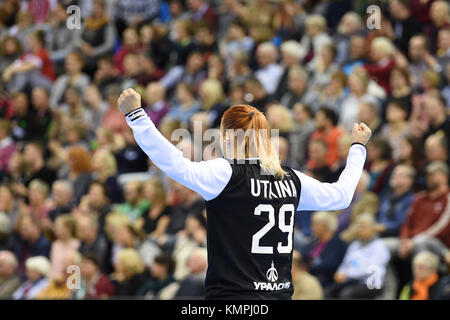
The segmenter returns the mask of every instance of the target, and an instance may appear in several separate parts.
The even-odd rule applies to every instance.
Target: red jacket
[[[364,65],[364,69],[368,72],[369,76],[375,80],[379,85],[385,89],[387,95],[391,94],[390,82],[390,74],[392,70],[395,66],[395,61],[392,59],[380,62],[376,64],[368,64]]]
[[[433,200],[429,197],[428,193],[424,191],[417,194],[415,199],[411,206],[405,221],[401,229],[400,238],[412,238],[419,234],[427,234],[440,240],[448,247],[450,247],[450,203],[447,201],[450,196],[450,191]]]

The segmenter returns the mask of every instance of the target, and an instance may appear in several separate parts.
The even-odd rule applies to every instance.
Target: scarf
[[[414,280],[413,285],[414,294],[412,295],[411,299],[414,300],[428,300],[429,296],[429,288],[438,281],[438,277],[437,273],[434,273],[424,280]]]
[[[106,15],[102,15],[104,16],[98,18],[90,17],[86,18],[85,23],[85,28],[96,31],[98,30],[108,23],[108,18]]]

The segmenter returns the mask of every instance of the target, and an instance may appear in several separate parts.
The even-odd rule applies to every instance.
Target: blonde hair
[[[130,248],[124,248],[118,253],[117,262],[121,264],[124,268],[125,275],[128,279],[135,275],[143,272],[145,267],[141,257],[136,249]]]
[[[413,258],[413,264],[419,263],[423,263],[424,264],[429,268],[436,271],[438,270],[440,261],[438,256],[435,254],[429,251],[423,251],[419,253]]]
[[[327,22],[325,18],[321,15],[317,14],[311,14],[306,20],[306,25],[310,25],[318,27],[320,30],[324,30],[327,26]]]
[[[293,127],[293,118],[291,113],[288,108],[280,104],[273,104],[268,107],[267,112],[267,117],[269,121],[269,122],[273,129],[279,129],[281,133],[286,133],[291,131]],[[279,121],[275,121],[273,118],[274,113],[277,113],[279,117]]]
[[[238,159],[242,157],[247,158],[254,156],[258,157],[262,168],[270,174],[283,179],[286,173],[281,166],[278,153],[273,146],[270,131],[270,127],[266,118],[258,109],[249,105],[235,105],[227,110],[222,117],[221,128],[222,137],[226,137],[230,129],[232,132],[233,144],[236,137],[240,140],[235,131],[243,130],[244,138],[238,146],[234,145],[233,156]],[[224,154],[230,151],[225,144]]]
[[[49,192],[49,187],[43,180],[37,179],[33,179],[30,183],[28,189],[31,190],[35,189],[43,193],[44,193],[45,196],[47,196]]]
[[[225,97],[222,85],[220,81],[216,79],[207,79],[201,83],[200,89],[204,96],[202,96],[203,102],[203,109],[208,110],[212,108],[216,104],[224,100]]]
[[[386,37],[377,37],[372,41],[371,45],[371,49],[382,52],[389,56],[393,54],[395,50],[395,48],[391,40]]]

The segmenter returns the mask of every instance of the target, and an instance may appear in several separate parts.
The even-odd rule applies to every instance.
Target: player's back
[[[282,299],[290,299],[293,292],[291,280],[291,267],[294,219],[301,191],[300,181],[290,168],[282,167],[288,173],[283,179],[277,178],[272,175],[265,174],[255,159],[250,163],[231,163],[232,175],[224,190],[215,198],[206,202],[208,230],[208,270],[206,280],[206,298],[255,299],[265,298]]]

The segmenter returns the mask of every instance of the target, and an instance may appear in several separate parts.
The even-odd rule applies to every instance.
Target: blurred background
[[[143,108],[168,140],[175,129],[183,128],[192,131],[198,121],[203,129],[219,127],[222,114],[233,104],[251,104],[265,113],[272,128],[280,130],[279,151],[283,163],[325,182],[335,182],[343,170],[351,141],[349,134],[354,122],[365,121],[374,134],[368,145],[366,167],[349,208],[338,212],[298,212],[295,225],[293,269],[294,299],[450,299],[450,195],[449,191],[450,95],[450,14],[447,0],[222,0],[0,0],[0,297],[7,299],[203,299],[207,263],[205,202],[198,194],[169,179],[142,153],[116,104],[122,90],[131,87],[141,93]],[[185,151],[203,148],[184,141],[176,145]],[[204,160],[221,155],[205,155]],[[193,151],[184,154],[193,159]]]

